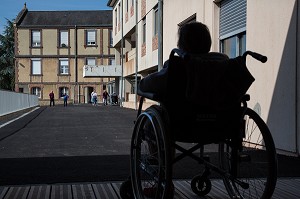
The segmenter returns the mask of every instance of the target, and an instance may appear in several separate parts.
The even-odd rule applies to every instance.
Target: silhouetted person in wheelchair
[[[254,80],[246,66],[246,58],[247,54],[262,62],[266,62],[266,57],[259,54],[248,51],[241,56],[230,59],[225,54],[214,52],[209,52],[211,47],[211,37],[207,26],[199,22],[191,22],[179,28],[178,48],[171,51],[169,59],[165,62],[162,70],[149,75],[141,80],[137,93],[141,96],[138,115],[132,137],[131,148],[131,177],[120,186],[120,194],[123,199],[131,199],[134,193],[137,198],[145,198],[168,199],[174,197],[174,186],[172,182],[172,165],[186,156],[190,157],[205,165],[204,173],[194,177],[191,182],[192,191],[201,197],[208,194],[211,188],[211,183],[208,177],[211,169],[222,175],[225,179],[224,183],[231,198],[241,198],[244,191],[249,189],[249,184],[237,179],[242,177],[236,175],[239,169],[235,165],[240,162],[239,155],[240,150],[248,148],[242,144],[244,139],[249,142],[248,135],[252,135],[253,131],[248,132],[245,124],[251,119],[260,127],[262,138],[272,140],[265,124],[254,111],[248,108],[246,103],[249,99],[246,92]],[[264,192],[270,196],[275,189],[276,179],[272,178],[276,173],[276,157],[272,155],[275,150],[275,146],[267,141],[269,158],[265,167],[272,165],[273,169],[267,179],[268,183],[261,182],[260,187],[264,187]],[[224,165],[228,163],[226,174],[222,165],[220,170],[207,159],[205,160],[203,154],[205,144],[219,143],[219,154]],[[142,112],[142,106],[144,98],[150,99],[159,102],[159,105],[153,105]],[[197,143],[193,147],[187,150],[179,146],[175,142]],[[196,157],[193,153],[200,148],[200,157]],[[238,186],[242,187],[241,193],[235,193]],[[180,153],[175,156],[175,147]],[[246,158],[246,164],[251,159]],[[265,142],[255,141],[260,144]],[[252,190],[257,193],[256,188]],[[257,165],[253,163],[251,167]]]
[[[254,79],[247,69],[244,61],[241,56],[230,60],[227,55],[216,52],[209,52],[210,50],[212,41],[208,27],[204,24],[200,22],[189,22],[178,29],[178,41],[177,45],[179,49],[173,49],[170,54],[169,60],[165,62],[162,70],[151,74],[142,79],[139,85],[139,91],[144,97],[148,93],[152,94],[151,98],[157,101],[162,102],[168,113],[172,135],[177,139],[184,141],[190,141],[195,138],[195,135],[190,136],[189,131],[192,135],[194,128],[198,128],[199,125],[190,121],[197,121],[199,117],[199,112],[203,113],[200,119],[205,121],[216,120],[216,112],[220,115],[227,115],[229,110],[234,117],[239,110],[240,104],[240,98],[244,95]],[[230,126],[234,119],[229,120],[222,120],[225,125]],[[182,131],[187,133],[173,134],[174,128],[177,131]],[[212,135],[207,139],[215,139]],[[204,123],[200,128],[206,128]],[[178,97],[183,98],[178,100]],[[184,92],[179,94],[177,92]]]
[[[211,42],[212,44],[210,33],[206,25],[202,23],[198,22],[192,22],[187,24],[186,24],[179,28],[178,35],[178,41],[177,45],[179,49],[180,49],[182,53],[196,54],[205,54],[209,52],[211,47]],[[168,67],[170,64],[170,60],[167,60],[164,64],[163,68],[161,71],[151,74],[143,79],[142,80],[139,85],[139,89],[144,92],[148,92],[157,94],[160,98],[162,97],[166,97],[167,81],[169,71]],[[182,59],[175,59],[173,63],[180,67],[182,63]],[[183,77],[180,73],[178,77],[181,78]]]

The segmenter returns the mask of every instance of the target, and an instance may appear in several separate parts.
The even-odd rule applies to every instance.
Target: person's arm
[[[155,93],[159,95],[164,94],[164,93],[166,89],[167,79],[168,73],[168,69],[167,64],[168,66],[168,62],[169,61],[165,62],[164,67],[158,72],[153,73],[147,76],[140,81],[139,88],[141,91],[146,92]]]

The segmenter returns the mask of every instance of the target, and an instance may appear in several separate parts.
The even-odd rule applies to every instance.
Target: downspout
[[[159,0],[158,3],[158,16],[159,20],[158,33],[158,71],[160,71],[163,67],[163,0]]]
[[[73,92],[74,98],[73,97],[74,101],[75,104],[76,95],[75,94],[76,86],[78,86],[77,91],[77,101],[79,104],[79,92],[78,77],[78,70],[77,55],[78,52],[76,51],[78,50],[77,47],[77,25],[75,25],[74,42],[75,49],[74,56],[74,62],[75,74],[75,78],[74,93]]]
[[[137,83],[138,79],[137,77],[138,73],[138,0],[136,0],[135,11],[136,18],[135,33],[135,39],[136,45],[135,43],[136,50],[135,67],[135,110],[137,110],[138,104],[137,106],[138,101],[138,97],[137,93],[138,81]]]
[[[298,70],[299,58],[300,57],[299,52],[300,52],[299,49],[300,44],[299,35],[300,30],[299,17],[300,17],[299,14],[300,6],[299,1],[296,1],[296,90],[296,112],[296,140],[296,152],[299,157],[300,153],[299,148],[300,143],[300,139],[299,136],[300,132],[299,131],[300,127],[300,123],[298,114],[300,110],[298,109],[300,108],[298,102],[299,104],[299,97],[300,99],[299,93],[300,95],[299,89],[300,89],[298,77],[300,77],[300,71]]]
[[[123,78],[124,74],[123,75],[124,71],[123,66],[124,68],[123,60],[124,62],[123,57],[123,41],[124,43],[123,38],[124,40],[123,35],[123,0],[121,0],[121,24],[120,22],[121,26],[121,94],[120,98],[121,96],[121,102],[120,104],[121,108],[124,104],[123,105],[124,97],[125,90],[124,87],[124,76]]]

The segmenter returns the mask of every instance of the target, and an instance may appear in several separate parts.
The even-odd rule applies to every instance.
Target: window
[[[24,93],[24,88],[19,88],[19,93]]]
[[[128,12],[129,8],[129,0],[126,0],[126,12]]]
[[[109,44],[111,48],[113,45],[113,38],[112,31],[113,30],[109,29],[109,36],[110,42],[109,40],[110,43]]]
[[[69,88],[67,87],[60,87],[59,90],[59,97],[63,97],[66,93],[69,97]]]
[[[96,30],[87,30],[86,33],[86,45],[91,46],[95,46],[96,44]]]
[[[69,60],[67,59],[60,59],[59,62],[59,73],[62,75],[68,75],[69,73]]]
[[[117,26],[118,22],[118,13],[117,15],[118,12],[117,11],[119,10],[115,9],[115,24],[116,22],[115,26]]]
[[[31,90],[31,94],[36,95],[40,98],[41,98],[41,88],[39,87],[32,87]]]
[[[32,66],[31,71],[32,75],[41,75],[41,60],[37,59],[39,60],[32,59],[34,60],[31,60],[31,68]]]
[[[61,30],[60,33],[60,42],[59,46],[62,47],[68,47],[69,46],[68,41],[68,31],[66,30]]]
[[[221,40],[221,52],[226,54],[231,58],[241,55],[246,51],[246,32],[244,32],[237,35]]]
[[[121,20],[121,6],[119,2],[118,7],[118,21],[120,24]]]
[[[96,64],[96,59],[94,58],[87,58],[86,61],[86,65],[88,65],[95,66]]]
[[[158,34],[159,22],[158,10],[157,6],[154,10],[154,36]]]
[[[224,0],[220,2],[220,22],[219,26],[220,46],[221,52],[225,53],[231,58],[241,55],[245,52],[246,48],[246,33],[247,11],[247,0]]]
[[[32,42],[31,46],[34,47],[40,47],[41,45],[41,32],[38,30],[33,30],[32,33],[31,38]]]
[[[143,25],[142,30],[142,42],[145,43],[146,41],[146,18],[144,18],[142,22]]]
[[[109,64],[107,65],[115,65],[115,59],[113,58],[109,58]]]

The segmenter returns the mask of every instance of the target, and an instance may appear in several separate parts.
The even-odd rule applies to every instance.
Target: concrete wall
[[[217,5],[211,0],[189,0],[188,2],[180,0],[164,0],[163,11],[163,60],[168,60],[170,51],[174,48],[177,48],[178,32],[178,28],[180,23],[194,15],[196,16],[196,21],[199,21],[207,25],[209,29],[212,36],[213,43],[211,51],[219,51],[218,33],[219,29],[218,30],[219,22],[219,9],[217,9]]]
[[[250,89],[250,93],[252,98],[249,105],[252,108],[261,110],[261,116],[267,123],[271,131],[275,141],[276,147],[285,151],[296,152],[299,154],[299,131],[297,127],[297,120],[299,111],[297,111],[299,96],[297,96],[299,85],[297,70],[299,57],[299,15],[297,9],[299,13],[299,2],[297,6],[297,0],[252,0],[247,2],[247,49],[259,52],[267,56],[269,61],[264,65],[250,58],[248,62],[249,69],[256,79],[253,85]]]
[[[0,116],[2,116],[8,114],[25,109],[37,106],[39,105],[37,96],[28,94],[12,92],[8,91],[0,90]]]

